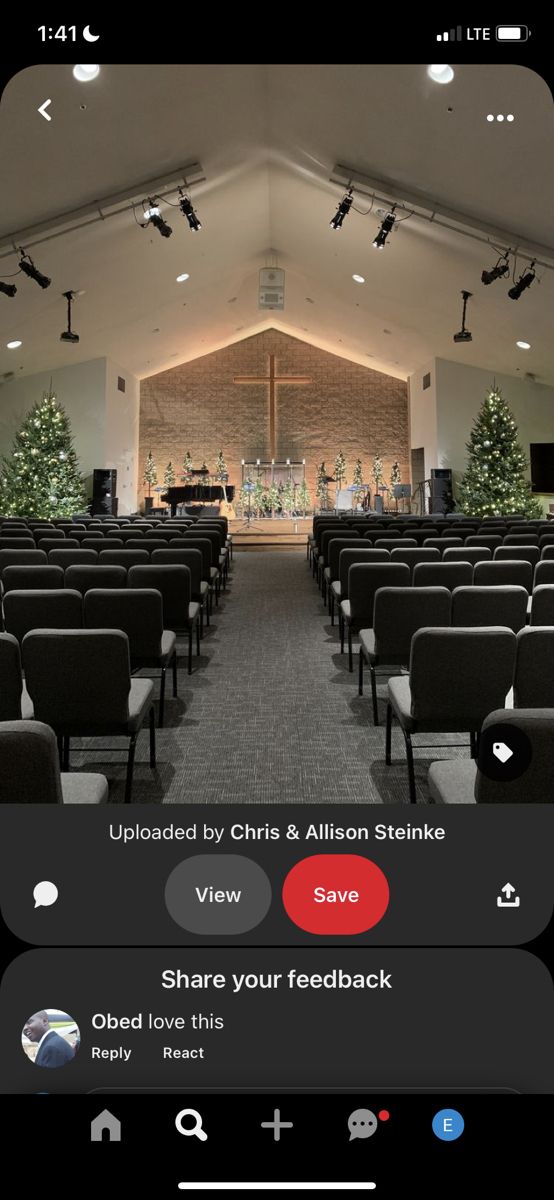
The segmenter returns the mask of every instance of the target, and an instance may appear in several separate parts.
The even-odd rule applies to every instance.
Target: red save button
[[[365,932],[379,922],[386,911],[389,901],[389,886],[384,873],[373,861],[358,855],[315,855],[299,861],[288,873],[283,886],[283,903],[288,916],[300,928],[313,934],[350,935]]]

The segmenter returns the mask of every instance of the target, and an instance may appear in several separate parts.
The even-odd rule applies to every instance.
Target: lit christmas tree
[[[220,450],[217,457],[215,468],[215,474],[220,478],[228,474],[227,465],[222,450]]]
[[[43,518],[66,517],[82,510],[86,502],[84,485],[73,446],[69,419],[53,393],[49,392],[30,411],[15,437],[11,458],[4,458],[0,480],[0,507],[4,515]]]
[[[169,488],[174,486],[176,478],[175,472],[171,460],[165,469],[164,474],[164,480],[163,480],[165,488]]]
[[[375,486],[376,493],[379,487],[379,486],[383,481],[383,462],[379,454],[375,454],[372,465],[371,473]]]
[[[525,477],[527,464],[525,455],[518,441],[518,432],[511,410],[503,398],[499,388],[493,386],[474,422],[467,447],[469,455],[468,467],[458,486],[458,508],[469,516],[493,516],[515,513],[531,517],[542,517],[542,506],[539,500],[532,497],[529,484]]]
[[[292,479],[288,479],[284,485],[282,497],[282,505],[284,513],[291,516],[295,508],[295,486]]]
[[[183,471],[182,480],[186,479],[190,474],[192,470],[193,462],[192,458],[188,450],[184,458],[183,467]]]
[[[305,478],[304,478],[299,485],[297,493],[297,501],[298,509],[303,512],[304,517],[306,515],[306,511],[311,508],[311,497]]]
[[[363,469],[361,460],[358,458],[355,465],[353,475],[352,484],[359,487],[363,485]]]
[[[402,482],[401,477],[401,472],[399,464],[397,460],[391,465],[390,485],[391,489],[398,485]]]
[[[346,460],[341,449],[335,458],[334,469],[334,473],[338,487],[339,489],[346,478]]]
[[[148,485],[148,495],[150,498],[151,491],[151,487],[157,483],[157,468],[151,451],[149,451],[147,456],[143,478],[143,483]]]
[[[316,482],[316,495],[320,509],[327,509],[329,506],[329,501],[328,486],[326,481],[327,477],[327,473],[324,460],[317,469]]]
[[[268,488],[267,497],[267,501],[268,509],[274,514],[276,514],[281,505],[278,485],[274,483]]]

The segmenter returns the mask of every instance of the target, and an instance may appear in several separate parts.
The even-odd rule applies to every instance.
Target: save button
[[[387,880],[380,867],[369,859],[358,855],[314,855],[300,861],[291,868],[284,882],[282,895],[284,907],[291,921],[306,932],[321,935],[352,935],[367,931],[381,920],[388,907],[390,893]]]

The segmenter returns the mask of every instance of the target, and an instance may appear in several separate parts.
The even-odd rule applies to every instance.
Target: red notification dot
[[[390,892],[387,880],[380,867],[369,859],[358,855],[315,855],[297,862],[286,876],[282,893],[283,903],[288,916],[297,926],[307,932],[319,935],[351,935],[367,931],[380,921],[387,910]]]
[[[378,1116],[379,1120],[384,1121],[388,1121],[390,1117],[390,1113],[386,1110],[381,1110],[378,1114]]]

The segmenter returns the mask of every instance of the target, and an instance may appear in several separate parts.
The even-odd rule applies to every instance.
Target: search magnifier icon
[[[202,1127],[202,1117],[198,1111],[190,1108],[185,1108],[178,1113],[175,1122],[177,1130],[184,1136],[196,1136],[202,1141],[206,1141],[208,1136]],[[192,1118],[194,1122],[192,1125],[184,1126],[182,1120],[187,1118]]]

